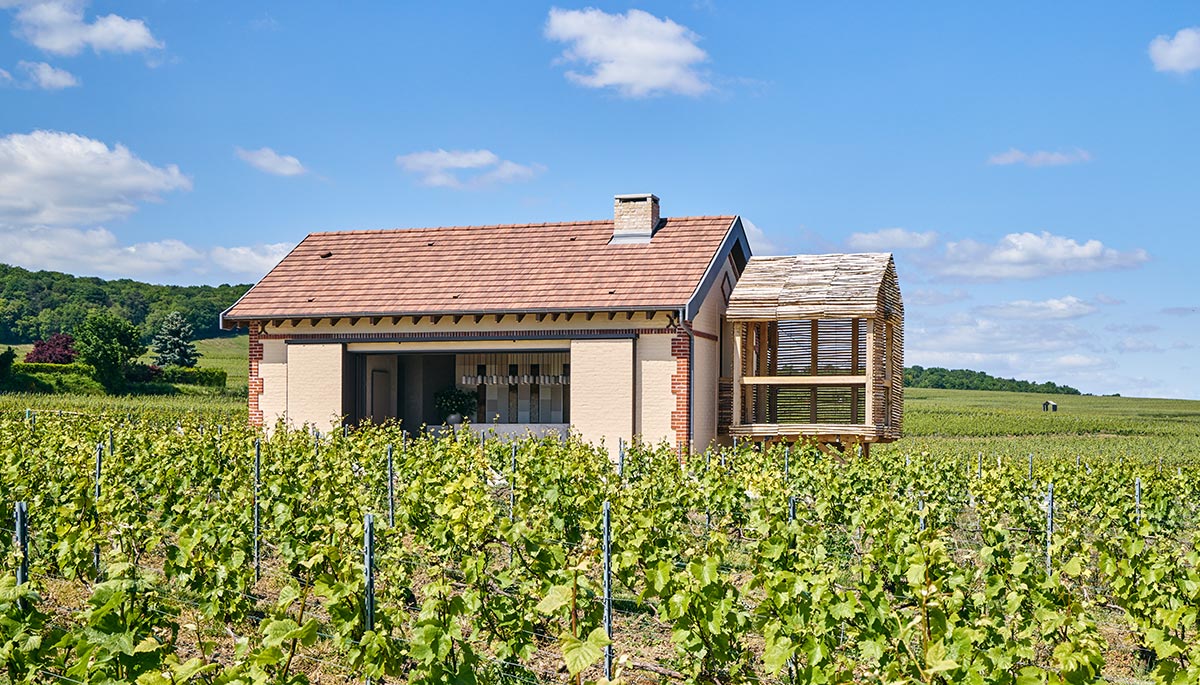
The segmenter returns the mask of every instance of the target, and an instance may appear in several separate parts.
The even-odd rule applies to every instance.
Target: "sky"
[[[654,192],[665,216],[740,214],[756,255],[886,250],[895,254],[906,304],[906,363],[981,370],[1007,377],[1066,383],[1091,393],[1200,399],[1200,290],[1194,276],[1200,229],[1200,7],[1193,3],[817,3],[649,2],[633,4],[279,2],[0,0],[0,262],[78,274],[183,284],[255,281],[311,231],[600,219],[611,216],[614,193]]]

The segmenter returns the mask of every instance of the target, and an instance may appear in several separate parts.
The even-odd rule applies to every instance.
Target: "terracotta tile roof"
[[[668,218],[649,243],[609,245],[614,221],[327,232],[310,234],[223,316],[233,320],[302,317],[605,310],[610,309],[676,308],[687,304],[734,222],[734,216]]]

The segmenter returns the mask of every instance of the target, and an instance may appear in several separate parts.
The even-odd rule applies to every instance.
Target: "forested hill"
[[[983,390],[1075,395],[1081,394],[1079,390],[1069,386],[1061,385],[1052,382],[1038,383],[1022,380],[998,378],[983,372],[960,369],[951,370],[938,367],[925,368],[920,366],[906,367],[904,381],[906,387],[968,390]]]
[[[174,310],[181,312],[193,327],[196,338],[206,338],[226,334],[218,328],[218,314],[230,306],[249,288],[250,284],[210,286],[181,286],[153,285],[128,279],[108,281],[92,277],[79,277],[52,271],[29,271],[25,269],[0,264],[0,342],[9,343],[31,342],[58,332],[71,333],[92,308],[106,309],[139,326],[147,335],[156,330],[161,319]]]

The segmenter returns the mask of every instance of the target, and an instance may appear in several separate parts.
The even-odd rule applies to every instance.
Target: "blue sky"
[[[895,251],[908,307],[908,363],[975,368],[1007,376],[1070,383],[1087,392],[1199,398],[1200,291],[1192,274],[1200,241],[1200,9],[1193,3],[921,3],[759,3],[701,2],[577,5],[532,3],[227,3],[168,1],[0,0],[0,261],[73,273],[176,283],[252,282],[310,230],[600,219],[610,214],[612,194],[650,191],[661,196],[665,216],[737,213],[752,223],[757,253]]]

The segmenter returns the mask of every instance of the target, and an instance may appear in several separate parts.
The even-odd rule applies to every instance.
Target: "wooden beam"
[[[370,317],[369,321],[371,326],[377,326],[380,321],[382,317]]]
[[[547,315],[544,313],[539,313],[535,315],[535,320],[540,323],[544,320]]]
[[[455,315],[452,319],[453,324],[458,324],[461,320],[463,318],[462,315]]]
[[[494,321],[494,323],[499,324],[504,317],[504,315],[502,314],[495,314],[493,315]]]
[[[439,315],[436,315],[431,317],[431,323],[435,325],[439,323],[443,316]]]
[[[614,319],[616,315],[616,311],[609,311],[608,314],[608,318],[610,321]]]
[[[523,313],[518,314],[516,317],[516,323],[522,323],[528,315],[528,314],[523,312]]]
[[[403,317],[398,316],[394,316],[392,317],[391,318],[391,322],[393,326],[395,326],[399,325],[401,320]]]
[[[866,382],[865,378],[860,375],[801,376],[743,376],[742,385],[778,385],[801,386],[864,386]]]
[[[626,312],[626,319],[628,320],[632,320],[635,313],[631,310]]]
[[[308,319],[311,328],[312,327],[316,327],[318,323],[321,320],[318,318],[312,318]]]
[[[590,322],[593,318],[595,314],[595,312],[590,311],[586,313],[586,320]]]
[[[479,323],[481,322],[485,315],[476,315],[472,318],[474,318],[474,323],[478,324]]]

